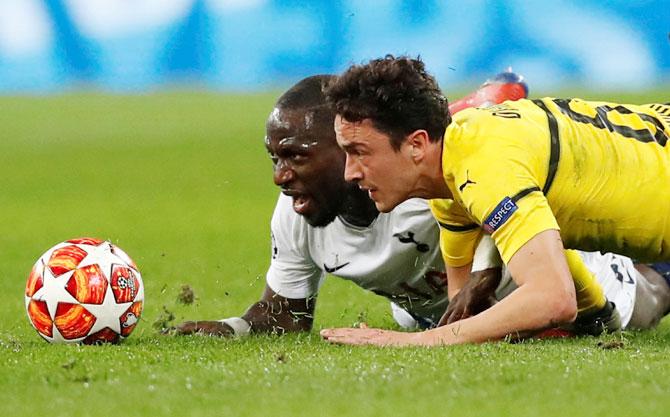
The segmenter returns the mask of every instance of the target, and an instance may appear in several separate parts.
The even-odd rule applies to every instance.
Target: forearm
[[[279,300],[263,300],[251,305],[242,318],[250,324],[252,333],[272,333],[281,334],[289,332],[310,331],[313,323],[313,312],[305,308],[292,308],[291,303],[286,299]]]
[[[312,327],[316,296],[305,299],[290,299],[279,296],[267,286],[261,300],[251,305],[242,317],[231,317],[221,320],[187,321],[175,326],[174,332],[180,335],[201,334],[221,337],[244,336],[251,332],[258,333],[269,333],[282,334],[288,332],[309,331]]]
[[[251,325],[250,331],[256,333],[271,333],[282,334],[288,332],[311,331],[313,322],[313,316],[316,300],[316,296],[304,299],[291,299],[283,297],[277,294],[268,286],[266,286],[261,300],[251,305],[242,317],[245,320]]]
[[[489,309],[473,317],[427,332],[421,344],[446,344],[478,342],[500,338],[508,334],[523,331],[540,329],[574,321],[577,311],[577,306],[574,286],[565,257],[560,236],[556,230],[548,230],[538,234],[517,251],[508,266],[518,286],[510,295]]]
[[[527,285],[519,288],[500,302],[479,314],[469,318],[424,332],[414,334],[416,344],[427,346],[450,344],[477,343],[500,339],[508,335],[524,331],[541,329],[568,322],[574,317],[571,312],[563,312],[565,308],[561,302],[553,302],[545,298],[543,290]]]
[[[501,339],[509,334],[516,336],[521,332],[546,328],[573,319],[576,305],[570,310],[561,311],[564,307],[556,303],[546,302],[541,296],[545,292],[529,284],[524,288],[519,288],[503,300],[482,313],[466,319],[427,331],[412,333],[363,328],[325,329],[321,331],[321,336],[329,342],[357,345],[400,346],[434,346],[484,342]]]
[[[467,283],[470,277],[470,273],[472,264],[470,262],[469,264],[461,267],[447,267],[447,278],[448,282],[447,289],[449,301],[453,299]]]

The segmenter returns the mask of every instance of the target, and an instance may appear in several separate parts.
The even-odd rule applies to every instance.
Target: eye
[[[362,159],[366,154],[365,150],[360,148],[361,147],[354,147],[346,151],[352,157],[354,157],[358,159]]]
[[[359,154],[358,150],[354,147],[353,147],[345,146],[347,147],[343,147],[343,151],[348,155],[354,157],[359,155]]]
[[[303,162],[307,160],[307,156],[306,155],[298,154],[293,154],[290,156],[290,160],[294,162],[299,163]]]

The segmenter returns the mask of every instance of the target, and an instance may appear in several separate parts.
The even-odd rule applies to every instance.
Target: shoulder
[[[502,163],[511,164],[515,161],[526,160],[528,156],[544,158],[549,142],[537,139],[547,135],[547,114],[531,100],[513,101],[508,101],[493,107],[469,109],[458,113],[447,129],[443,149],[443,169],[448,168],[448,174],[455,176],[457,181],[466,176],[466,170],[481,171],[479,174],[499,175],[491,166],[498,166]]]
[[[455,115],[453,120],[447,128],[445,135],[443,149],[443,157],[449,166],[456,166],[465,159],[478,155],[504,142],[505,136],[509,134],[508,129],[504,128],[504,121],[500,120],[494,116],[486,109],[475,108],[464,110]]]
[[[528,120],[544,114],[541,108],[537,106],[533,100],[522,99],[517,101],[508,101],[492,106],[484,108],[473,108],[464,110],[454,115],[452,122],[447,129],[447,135],[451,142],[462,142],[462,144],[469,144],[477,140],[486,140],[487,138],[499,136],[501,137],[514,136],[514,129],[524,125]],[[450,127],[453,132],[450,136]]]

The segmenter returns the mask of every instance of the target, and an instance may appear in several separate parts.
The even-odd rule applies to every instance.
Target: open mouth
[[[293,208],[295,212],[302,215],[308,212],[309,210],[311,199],[303,195],[297,195],[293,197]]]
[[[308,212],[310,208],[312,199],[307,195],[298,192],[294,190],[283,190],[283,193],[288,196],[292,197],[293,202],[292,203],[293,210],[297,213],[302,215]]]

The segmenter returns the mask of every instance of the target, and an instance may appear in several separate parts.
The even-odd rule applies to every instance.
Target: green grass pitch
[[[405,350],[331,346],[318,339],[318,328],[348,325],[364,319],[372,326],[393,327],[387,302],[337,279],[328,279],[318,300],[315,330],[311,334],[226,340],[204,337],[174,338],[159,335],[151,324],[165,318],[165,308],[179,321],[192,318],[215,319],[239,314],[260,295],[269,258],[269,221],[277,194],[271,179],[271,166],[263,146],[264,121],[276,94],[243,96],[177,92],[135,96],[83,94],[48,97],[0,97],[0,260],[3,290],[0,294],[0,416],[265,416],[445,416],[637,416],[668,415],[670,408],[670,319],[654,331],[569,340]],[[23,301],[24,284],[33,262],[52,244],[77,236],[93,236],[111,240],[127,251],[139,265],[146,285],[146,305],[141,322],[130,338],[118,346],[52,346],[40,339],[27,321]],[[613,97],[627,102],[668,101],[670,88],[643,96],[607,94],[589,98]],[[177,296],[183,283],[193,287],[197,299],[191,306],[177,303]]]

